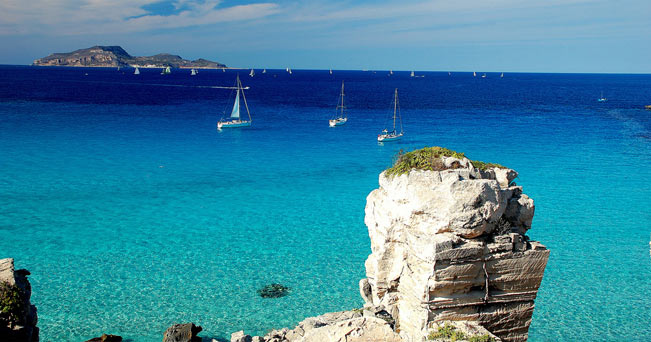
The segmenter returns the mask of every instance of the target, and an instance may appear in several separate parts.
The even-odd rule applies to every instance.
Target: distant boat
[[[221,130],[223,128],[227,128],[246,127],[251,126],[251,117],[246,100],[241,82],[238,75],[236,80],[236,84],[234,88],[236,89],[236,96],[230,117],[227,119],[220,119],[217,125],[218,130]],[[248,117],[248,121],[246,120],[242,120],[240,116],[240,92],[242,96]]]
[[[486,78],[487,77],[485,72],[481,77],[484,78]]]
[[[475,71],[474,73],[473,71],[473,77],[476,77],[477,76]]]
[[[118,64],[117,69],[117,71],[120,71],[120,67]]]
[[[395,92],[394,99],[393,128],[390,132],[386,127],[377,138],[378,142],[382,142],[395,141],[400,139],[404,135],[403,130],[398,101],[398,91],[396,87]],[[398,118],[400,122],[400,132],[398,133],[396,129],[396,118]]]
[[[500,76],[500,78],[503,78],[504,77],[504,73],[502,72]]]
[[[603,90],[601,93],[600,99],[599,97],[597,101],[600,102],[606,102],[607,100],[603,95]]]
[[[222,68],[222,72],[225,72],[225,68]]]
[[[134,72],[135,75],[139,75],[140,73],[139,69],[137,66],[134,71]]]
[[[251,69],[251,70],[249,74],[250,77],[254,77],[255,74],[254,69]]]
[[[344,103],[344,83],[342,80],[342,85],[341,89],[340,100],[336,108],[336,112],[333,118],[329,120],[329,126],[332,127],[339,126],[345,124],[347,121],[347,116]]]
[[[448,72],[448,76],[451,76],[451,72]]]
[[[161,74],[162,75],[172,74],[171,73],[171,67],[168,66],[168,67],[162,69]]]
[[[389,72],[389,76],[393,75],[393,71],[391,69]]]
[[[193,76],[198,74],[196,73],[198,73],[196,69],[192,68],[191,71],[191,75]]]
[[[265,74],[266,73],[266,69],[267,68],[263,69],[262,73]]]
[[[411,71],[410,77],[415,77],[415,75],[414,71]]]
[[[333,74],[332,69],[329,70],[329,71],[330,76],[331,75]]]
[[[288,70],[289,75],[290,74],[292,74],[292,71],[290,67]]]

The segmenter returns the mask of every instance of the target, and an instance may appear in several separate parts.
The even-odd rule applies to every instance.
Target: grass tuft
[[[436,147],[428,147],[408,152],[400,151],[394,159],[393,166],[386,170],[386,176],[393,176],[405,174],[414,169],[420,170],[439,171],[463,167],[458,163],[453,163],[450,167],[446,167],[441,157],[453,157],[458,159],[462,159],[466,157],[464,153],[455,151],[442,147],[434,146]],[[471,161],[474,167],[481,170],[493,168],[505,168],[507,167],[494,163],[488,163],[480,161]]]

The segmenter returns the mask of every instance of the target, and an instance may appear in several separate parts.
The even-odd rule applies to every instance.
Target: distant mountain
[[[182,68],[224,68],[226,65],[204,59],[199,59],[192,61],[184,59],[179,56],[165,53],[149,56],[138,57],[129,55],[121,46],[94,46],[90,48],[82,49],[67,53],[54,53],[46,57],[35,60],[33,65],[42,66],[64,66],[87,67],[112,67],[125,66],[159,68],[165,67]]]

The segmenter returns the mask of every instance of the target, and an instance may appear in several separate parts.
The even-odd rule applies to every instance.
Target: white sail
[[[263,69],[262,73],[265,74],[266,73],[266,69],[267,68]]]
[[[254,69],[251,69],[250,73],[249,74],[250,77],[253,77],[255,74]]]
[[[410,76],[413,77],[415,77],[415,75],[414,71],[411,71],[411,72]]]
[[[191,75],[196,75],[197,73],[197,72],[193,67],[191,70]]]
[[[134,73],[135,75],[139,75],[140,73],[139,69],[140,68],[136,67]]]
[[[328,71],[330,72],[328,73],[332,75],[333,71],[332,73],[332,69],[331,69]]]
[[[473,77],[476,77],[476,72],[473,72]]]
[[[233,107],[232,112],[230,117],[234,119],[239,119],[240,117],[240,113],[239,94],[239,83],[238,85],[237,93],[236,98]]]

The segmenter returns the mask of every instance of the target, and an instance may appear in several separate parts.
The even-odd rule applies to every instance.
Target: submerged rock
[[[262,288],[257,290],[259,295],[264,298],[277,298],[285,296],[290,292],[290,288],[281,284],[273,283],[268,285],[267,285]]]
[[[14,259],[8,258],[6,259],[0,259],[0,341],[5,342],[35,342],[39,341],[39,330],[37,326],[37,308],[30,303],[31,294],[31,285],[26,277],[31,273],[25,269],[14,270]]]
[[[163,342],[200,342],[203,340],[196,335],[203,330],[201,326],[196,326],[192,323],[188,323],[186,324],[176,324],[168,328],[164,333]]]

